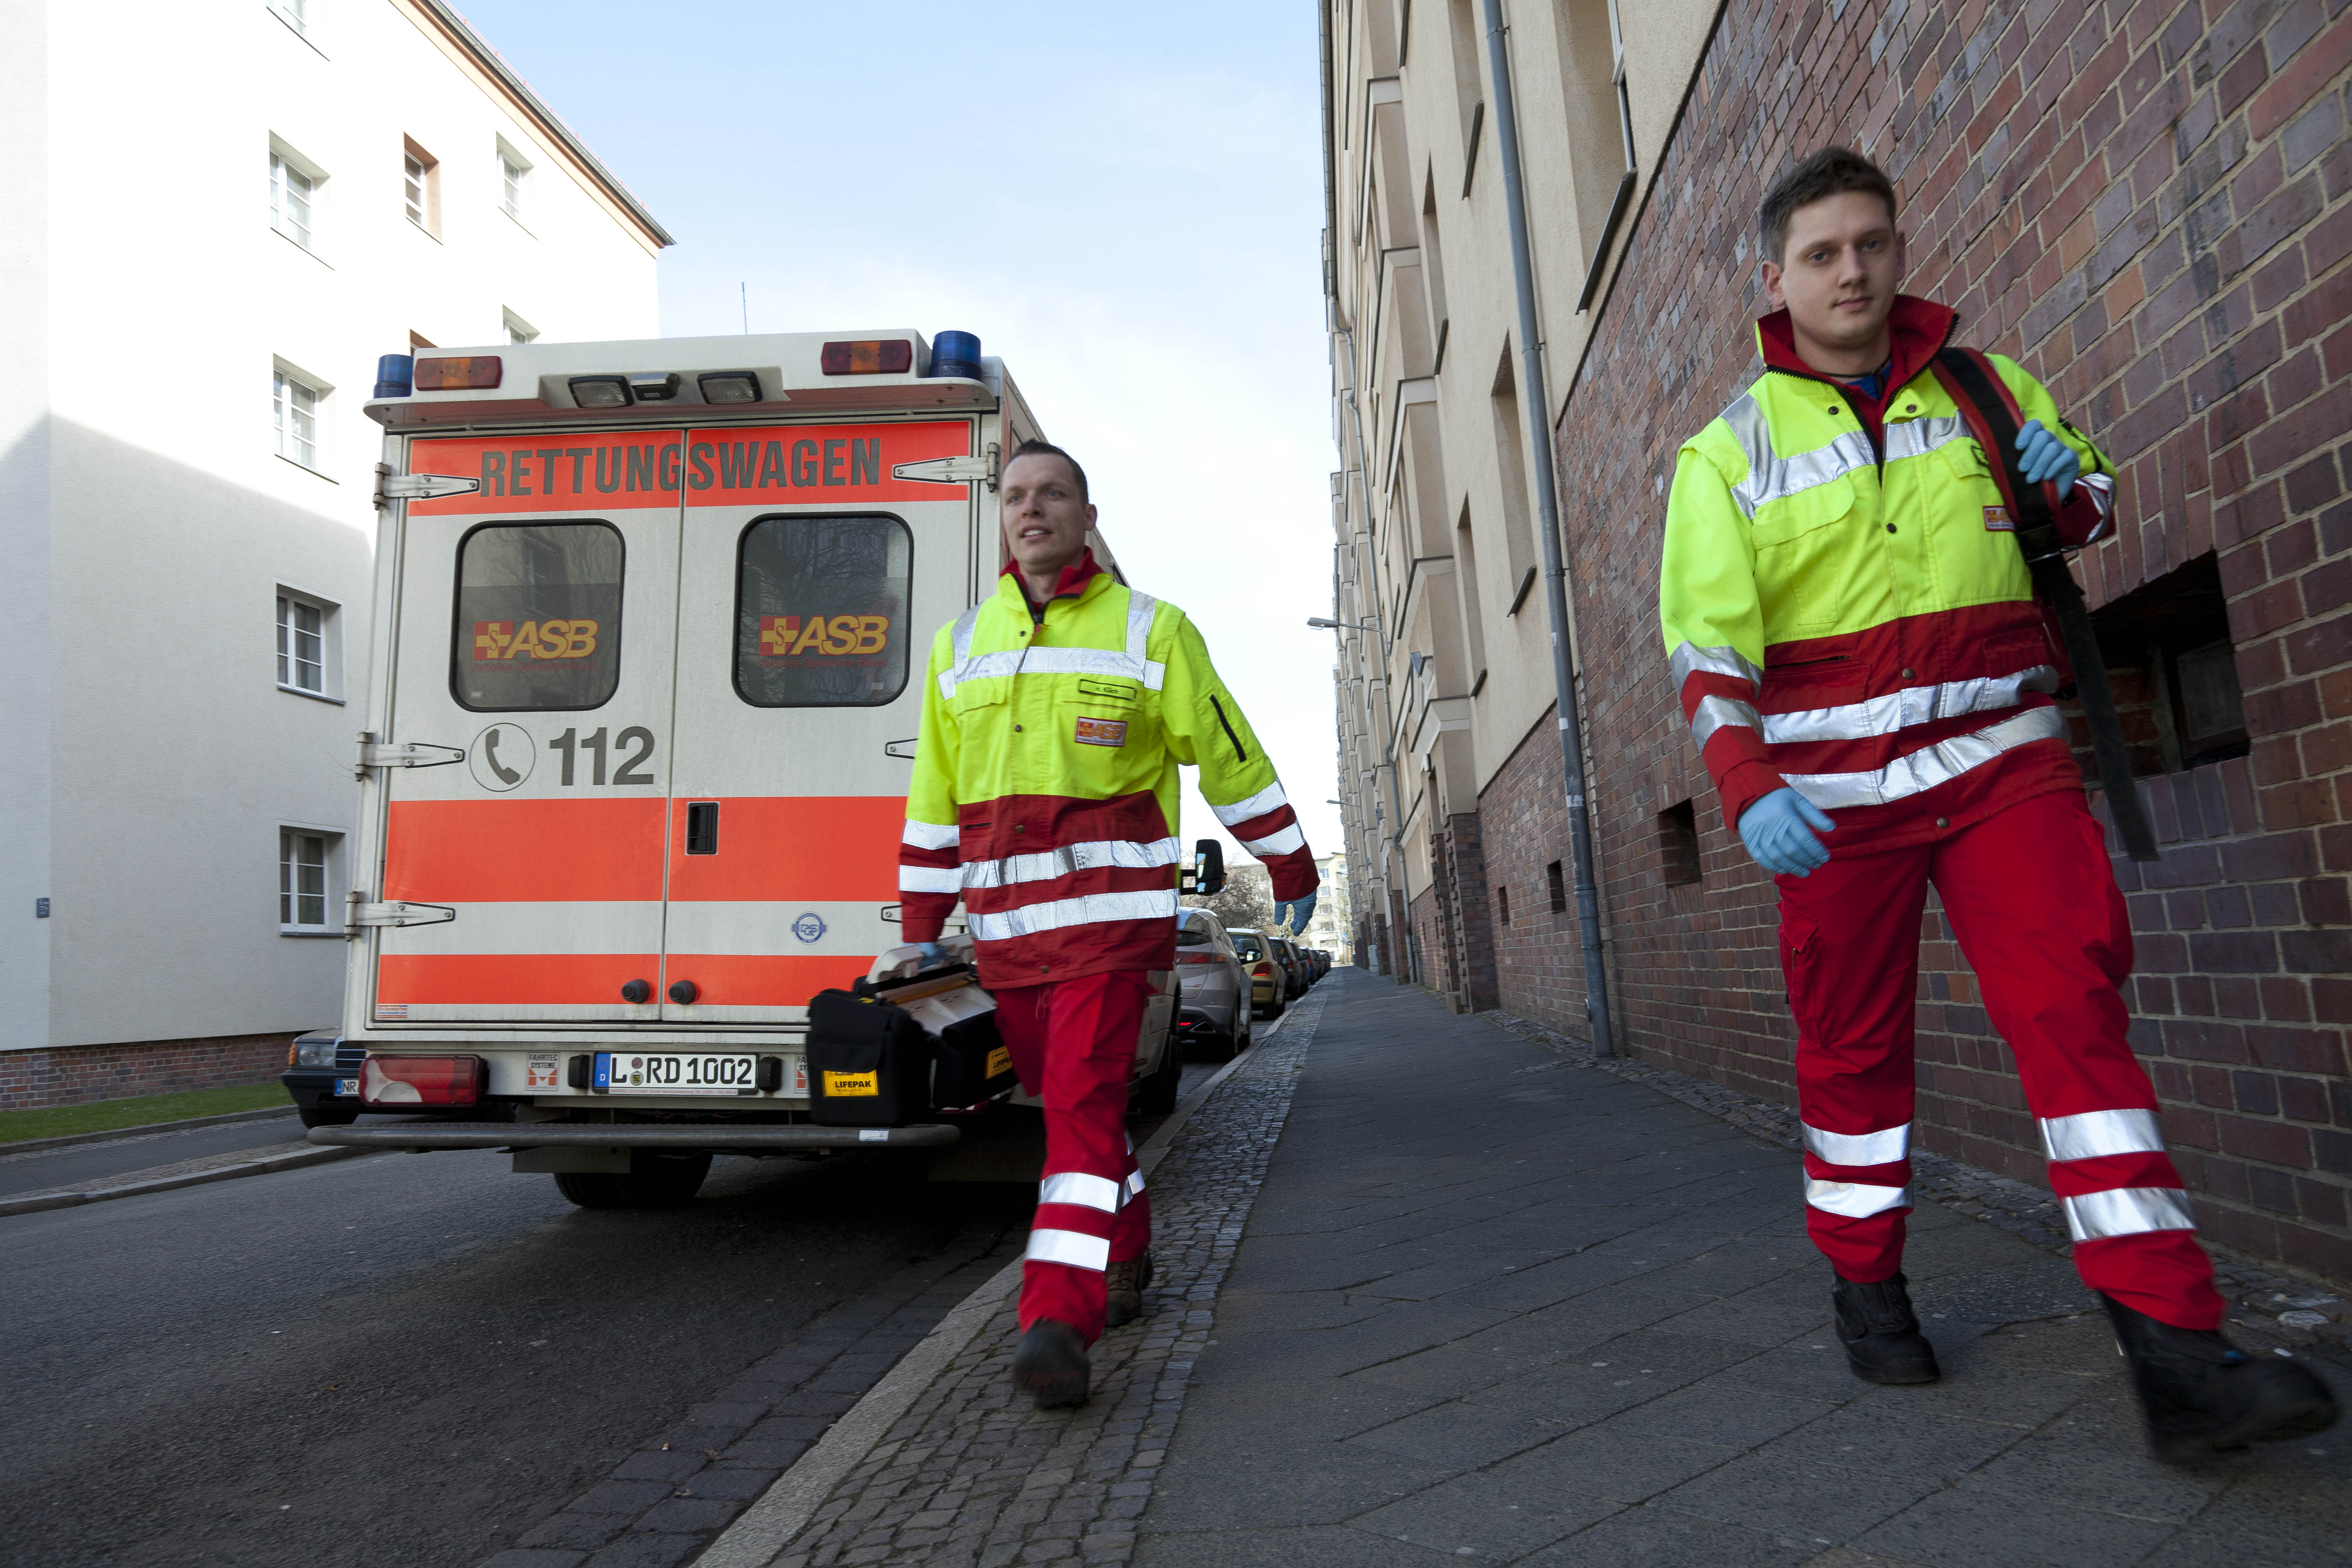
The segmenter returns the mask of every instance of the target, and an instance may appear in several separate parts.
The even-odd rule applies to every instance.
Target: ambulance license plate
[[[756,1093],[757,1057],[750,1054],[655,1054],[626,1052],[598,1052],[593,1057],[593,1085],[596,1090],[638,1094],[745,1095]]]

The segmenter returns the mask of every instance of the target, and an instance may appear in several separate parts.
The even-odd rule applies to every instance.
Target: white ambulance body
[[[866,1129],[812,1126],[802,1043],[809,998],[865,975],[898,944],[897,855],[931,634],[992,589],[1003,558],[993,492],[1003,453],[1039,431],[1003,366],[965,334],[942,334],[940,361],[919,333],[890,331],[506,346],[420,356],[404,395],[395,357],[366,411],[387,429],[359,837],[352,856],[344,1038],[367,1049],[358,1102],[452,1119],[313,1129],[314,1142],[409,1148],[514,1148],[517,1169],[618,1179],[723,1150],[768,1153],[854,1143],[919,1147],[955,1142],[953,1124]],[[1172,980],[1144,1028],[1137,1068],[1155,1100],[1175,1082]]]

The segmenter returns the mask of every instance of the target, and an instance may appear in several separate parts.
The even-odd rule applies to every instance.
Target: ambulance
[[[813,1123],[804,1044],[811,997],[904,967],[896,864],[931,635],[992,590],[1003,560],[994,493],[1004,454],[1039,428],[1005,369],[968,333],[891,331],[513,345],[385,357],[366,414],[384,427],[367,715],[355,762],[362,797],[348,900],[344,1050],[366,1053],[339,1092],[354,1104],[417,1118],[311,1130],[313,1142],[416,1151],[499,1148],[587,1206],[678,1201],[698,1188],[714,1153],[784,1154],[847,1147],[935,1150],[960,1139],[956,1117],[869,1128]],[[1139,1044],[1136,1096],[1145,1110],[1172,1106],[1180,1067],[1172,973],[1148,1013]]]

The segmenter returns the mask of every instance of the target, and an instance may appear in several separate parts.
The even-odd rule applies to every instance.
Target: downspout
[[[1531,440],[1542,456],[1536,468],[1547,607],[1575,886],[1593,1047],[1597,1057],[1613,1056],[1610,1005],[1594,877],[1580,717],[1570,661],[1569,626],[1552,437],[1542,364],[1523,180],[1501,0],[1483,0],[1513,264],[1523,371],[1521,382]]]

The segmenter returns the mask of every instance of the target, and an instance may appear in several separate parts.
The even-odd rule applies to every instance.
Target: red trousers
[[[2118,989],[2132,966],[2132,934],[2098,827],[2077,792],[2035,795],[1928,843],[1832,860],[1805,878],[1779,877],[1781,963],[1799,1033],[1796,1061],[1811,1237],[1843,1279],[1871,1283],[1898,1272],[1905,1237],[1915,1079],[1914,1033],[1921,921],[1927,886],[1934,885],[1993,1026],[2010,1047],[2047,1154],[2049,1179],[2067,1215],[2078,1272],[2088,1286],[2176,1327],[2214,1329],[2224,1310],[2158,1125],[2157,1097],[2125,1038],[2129,1016]]]
[[[1150,1208],[1125,1120],[1138,1036],[1151,987],[1144,972],[1096,973],[1066,982],[994,991],[998,1026],[1022,1085],[1043,1100],[1047,1146],[1038,1203],[1025,1256],[1018,1322],[1024,1331],[1040,1318],[1071,1324],[1091,1345],[1104,1331],[1108,1263],[1139,1258],[1150,1245]]]

